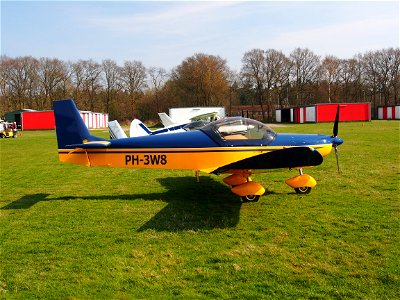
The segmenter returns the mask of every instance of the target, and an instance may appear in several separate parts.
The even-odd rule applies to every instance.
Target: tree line
[[[41,110],[52,109],[52,101],[56,99],[73,98],[81,110],[99,111],[109,113],[110,119],[127,120],[137,117],[143,120],[157,119],[157,112],[167,111],[171,107],[210,106],[225,106],[227,113],[233,113],[233,108],[242,105],[250,105],[259,107],[263,120],[273,120],[275,109],[316,103],[359,102],[371,102],[374,116],[377,106],[399,104],[400,80],[400,48],[390,48],[358,54],[349,59],[342,59],[329,55],[322,58],[306,48],[296,48],[288,55],[273,49],[253,49],[243,54],[240,71],[230,69],[226,60],[218,56],[199,53],[185,59],[181,64],[169,71],[159,67],[145,67],[142,62],[134,60],[118,65],[114,60],[106,59],[100,63],[93,60],[63,61],[56,58],[36,58],[29,56],[11,58],[4,55],[0,57],[0,116],[9,111],[26,108]]]

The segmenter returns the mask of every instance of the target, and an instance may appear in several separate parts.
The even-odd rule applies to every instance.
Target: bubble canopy
[[[218,138],[222,141],[260,141],[265,145],[271,143],[275,139],[276,133],[268,126],[258,121],[251,119],[240,117],[231,117],[227,118],[224,118],[204,126],[201,130],[208,134],[209,136],[214,138]]]

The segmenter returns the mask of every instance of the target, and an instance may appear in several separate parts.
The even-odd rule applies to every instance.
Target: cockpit
[[[228,118],[224,118],[217,121],[211,123],[203,127],[202,130],[210,135],[216,135],[223,141],[242,141],[246,140],[253,141],[263,141],[262,144],[268,144],[274,140],[276,134],[271,128],[264,124],[260,122],[250,119],[239,117],[232,117]]]

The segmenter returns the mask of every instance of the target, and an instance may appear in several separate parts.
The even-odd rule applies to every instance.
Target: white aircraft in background
[[[130,129],[130,137],[137,137],[151,135],[164,134],[182,132],[200,128],[211,122],[219,119],[218,114],[213,112],[196,116],[190,119],[190,122],[168,126],[157,130],[152,130],[147,127],[144,123],[137,119],[135,119],[131,122]],[[108,122],[110,137],[113,139],[127,138],[126,134],[121,127],[117,120]],[[169,116],[164,113],[170,120]]]

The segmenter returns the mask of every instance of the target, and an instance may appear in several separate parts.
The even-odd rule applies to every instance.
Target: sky
[[[99,62],[105,59],[113,59],[120,65],[126,61],[140,60],[146,67],[162,67],[168,71],[182,63],[183,60],[197,53],[219,56],[227,61],[227,66],[239,72],[241,65],[241,60],[246,52],[256,48],[265,50],[272,49],[281,51],[287,55],[297,47],[308,48],[319,56],[333,55],[342,58],[350,58],[359,53],[393,47],[399,47],[399,1],[221,1],[11,1],[1,0],[1,54],[11,57],[25,56],[57,58],[66,61],[76,61],[80,59],[92,59]]]

